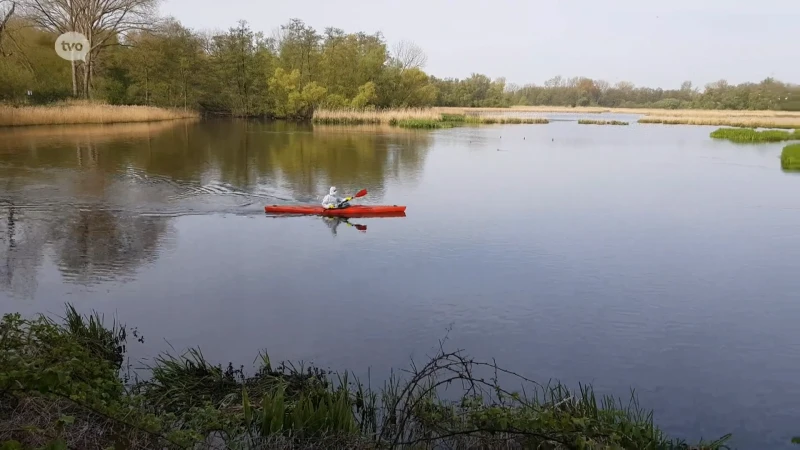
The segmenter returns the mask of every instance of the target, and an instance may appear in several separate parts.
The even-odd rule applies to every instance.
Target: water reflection
[[[337,229],[340,224],[344,223],[346,226],[355,228],[357,230],[365,233],[367,230],[367,226],[362,224],[355,223],[351,223],[347,218],[333,217],[322,217],[323,222],[329,227],[331,232],[333,236],[337,236]]]
[[[263,205],[278,202],[318,202],[331,184],[346,190],[368,188],[371,201],[381,201],[388,178],[414,182],[420,174],[432,139],[429,133],[385,127],[331,127],[238,120],[214,120],[0,129],[0,286],[16,296],[31,298],[37,289],[37,274],[49,256],[66,282],[90,285],[111,280],[122,281],[132,278],[137,270],[158,258],[177,239],[171,225],[172,218],[188,214],[225,213],[263,215]],[[343,220],[325,221],[334,236]],[[365,233],[366,225],[344,221],[349,227]]]

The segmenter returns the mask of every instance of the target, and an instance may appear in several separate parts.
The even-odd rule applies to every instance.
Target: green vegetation
[[[750,128],[721,128],[710,133],[710,137],[716,139],[724,139],[739,143],[754,143],[777,142],[792,140],[800,140],[800,131],[791,132],[780,130],[768,130],[760,131]]]
[[[605,125],[629,125],[628,122],[612,120],[608,121],[602,120],[590,120],[582,119],[578,121],[578,124],[582,124]]]
[[[164,355],[158,357],[145,380],[119,378],[127,337],[125,325],[103,328],[100,316],[81,317],[68,305],[68,316],[62,324],[41,316],[28,320],[17,314],[6,314],[0,324],[0,448],[207,448],[211,439],[223,448],[363,448],[428,447],[433,444],[463,448],[522,448],[720,449],[730,436],[694,447],[668,438],[654,425],[653,415],[640,408],[634,394],[628,403],[610,397],[600,398],[587,385],[574,392],[561,385],[541,385],[490,363],[478,362],[458,352],[447,352],[442,342],[439,352],[423,365],[412,365],[406,378],[390,377],[380,391],[374,391],[350,375],[283,363],[274,368],[267,354],[261,354],[259,369],[250,377],[241,369],[211,365],[197,349],[179,357]],[[498,376],[513,378],[518,391],[509,391],[498,383]],[[464,389],[455,396],[451,390],[458,386]],[[448,399],[439,396],[447,386]]]
[[[643,107],[671,110],[679,109],[800,110],[800,87],[769,78],[757,83],[729,84],[722,80],[696,90],[688,80],[678,89],[653,89],[622,82],[615,85],[585,77],[566,78],[557,76],[540,85],[511,86],[503,78],[493,79],[478,73],[464,79],[439,79],[423,71],[427,59],[423,50],[411,42],[387,43],[381,33],[348,32],[332,26],[319,31],[293,18],[270,37],[241,21],[225,31],[190,30],[174,19],[153,16],[156,0],[122,0],[127,8],[99,8],[90,15],[71,10],[68,2],[18,1],[22,8],[7,8],[10,2],[0,1],[0,101],[18,104],[44,104],[71,98],[87,98],[115,105],[140,105],[190,109],[216,115],[308,119],[315,108],[399,108],[433,106],[458,107],[507,107],[513,105]],[[62,29],[90,29],[94,40],[86,62],[68,63],[54,53],[54,41]]]
[[[432,129],[437,128],[451,128],[455,125],[451,122],[442,120],[416,119],[408,119],[404,120],[390,120],[390,125],[394,125],[406,128]]]
[[[800,171],[800,144],[792,144],[787,146],[782,150],[781,157],[781,165],[783,170]]]

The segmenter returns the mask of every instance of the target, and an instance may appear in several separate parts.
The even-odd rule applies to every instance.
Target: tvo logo
[[[85,58],[91,48],[88,40],[83,34],[76,32],[67,32],[57,37],[55,44],[55,52],[62,58],[69,61],[85,61]]]

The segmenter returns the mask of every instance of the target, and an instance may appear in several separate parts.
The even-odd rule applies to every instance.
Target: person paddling
[[[345,208],[349,206],[349,201],[352,200],[352,197],[341,198],[337,196],[337,187],[330,187],[329,194],[324,197],[322,201],[322,206],[327,209],[340,208]]]

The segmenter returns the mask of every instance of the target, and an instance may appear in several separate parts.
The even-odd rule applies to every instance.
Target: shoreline
[[[199,448],[213,440],[249,448],[279,443],[280,448],[342,448],[371,449],[428,443],[460,447],[505,448],[509,445],[527,448],[580,448],[588,442],[608,448],[682,448],[683,439],[671,439],[654,424],[652,412],[641,408],[634,393],[628,401],[595,393],[591,385],[580,385],[575,391],[556,381],[543,385],[488,361],[477,361],[458,350],[447,350],[447,338],[439,342],[439,350],[425,362],[413,364],[403,377],[392,375],[376,390],[347,372],[326,371],[313,366],[296,368],[289,362],[273,366],[267,353],[258,354],[259,368],[252,376],[228,364],[227,369],[209,362],[198,349],[190,349],[179,357],[163,353],[154,358],[147,379],[130,378],[130,362],[126,363],[128,336],[143,343],[144,337],[115,319],[110,325],[97,313],[81,315],[67,302],[64,318],[40,316],[25,318],[18,314],[5,314],[0,323],[0,374],[0,400],[17,406],[11,410],[0,408],[0,442],[16,441],[27,448],[48,445],[56,435],[65,448],[103,448],[124,443],[129,448]],[[712,442],[700,441],[695,448],[717,450],[731,438],[730,433]],[[515,380],[510,388],[499,385],[498,375]],[[119,433],[108,433],[109,426]]]

